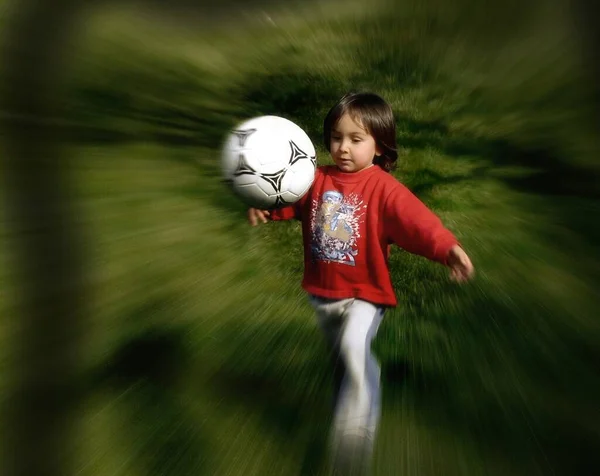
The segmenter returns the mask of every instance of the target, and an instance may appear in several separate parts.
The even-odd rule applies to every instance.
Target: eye
[[[362,139],[358,138],[355,138],[353,139],[352,140],[353,143],[358,143],[362,142]]]
[[[342,139],[339,136],[335,135],[336,136],[331,136],[331,140],[335,141],[339,141]]]

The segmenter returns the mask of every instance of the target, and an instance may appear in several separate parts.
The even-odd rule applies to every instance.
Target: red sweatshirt
[[[322,297],[338,299],[354,297],[378,304],[395,307],[397,301],[388,270],[389,245],[393,243],[410,252],[444,264],[450,248],[458,243],[453,234],[444,227],[439,218],[402,184],[378,166],[372,166],[359,172],[345,173],[333,166],[324,166],[317,169],[315,180],[309,191],[294,205],[270,212],[272,220],[298,219],[302,221],[304,252],[304,277],[302,286],[308,293]]]

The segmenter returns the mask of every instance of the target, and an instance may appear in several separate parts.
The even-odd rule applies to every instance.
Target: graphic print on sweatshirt
[[[324,261],[335,262],[355,266],[355,258],[358,254],[357,242],[360,237],[359,224],[366,208],[361,198],[355,194],[344,195],[337,191],[326,191],[319,200],[313,200],[312,205],[311,221],[312,241],[311,245],[312,257],[314,261]]]

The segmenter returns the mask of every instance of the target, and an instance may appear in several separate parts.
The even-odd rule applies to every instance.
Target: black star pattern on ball
[[[310,158],[310,159],[312,163],[316,170],[317,164],[317,160],[316,155],[311,157]]]
[[[244,154],[240,153],[239,156],[238,166],[237,167],[233,174],[234,176],[247,175],[252,175],[256,174],[256,171],[251,167],[246,162]]]
[[[282,179],[286,172],[286,168],[275,173],[267,174],[262,174],[261,177],[270,184],[271,184],[276,192],[280,192],[281,183]]]
[[[238,143],[239,147],[244,147],[245,143],[249,136],[256,132],[256,129],[249,129],[245,130],[234,130],[233,133],[237,136],[238,140]]]
[[[290,140],[289,143],[291,147],[291,155],[289,163],[289,166],[292,166],[299,161],[305,159],[310,159],[308,155],[299,148],[294,142]]]

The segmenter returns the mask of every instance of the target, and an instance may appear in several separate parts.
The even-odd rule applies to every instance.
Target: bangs
[[[331,130],[335,129],[344,115],[348,115],[353,121],[368,133],[372,135],[373,129],[373,122],[369,116],[368,109],[355,102],[350,102],[345,104],[341,104],[331,115]]]
[[[327,150],[330,150],[331,132],[336,127],[343,116],[347,114],[350,118],[366,132],[374,137],[376,143],[382,152],[382,156],[376,160],[385,170],[390,171],[397,159],[396,140],[396,126],[391,106],[381,97],[372,93],[349,93],[340,99],[337,104],[332,107],[326,117],[324,123],[323,134],[324,144]]]

